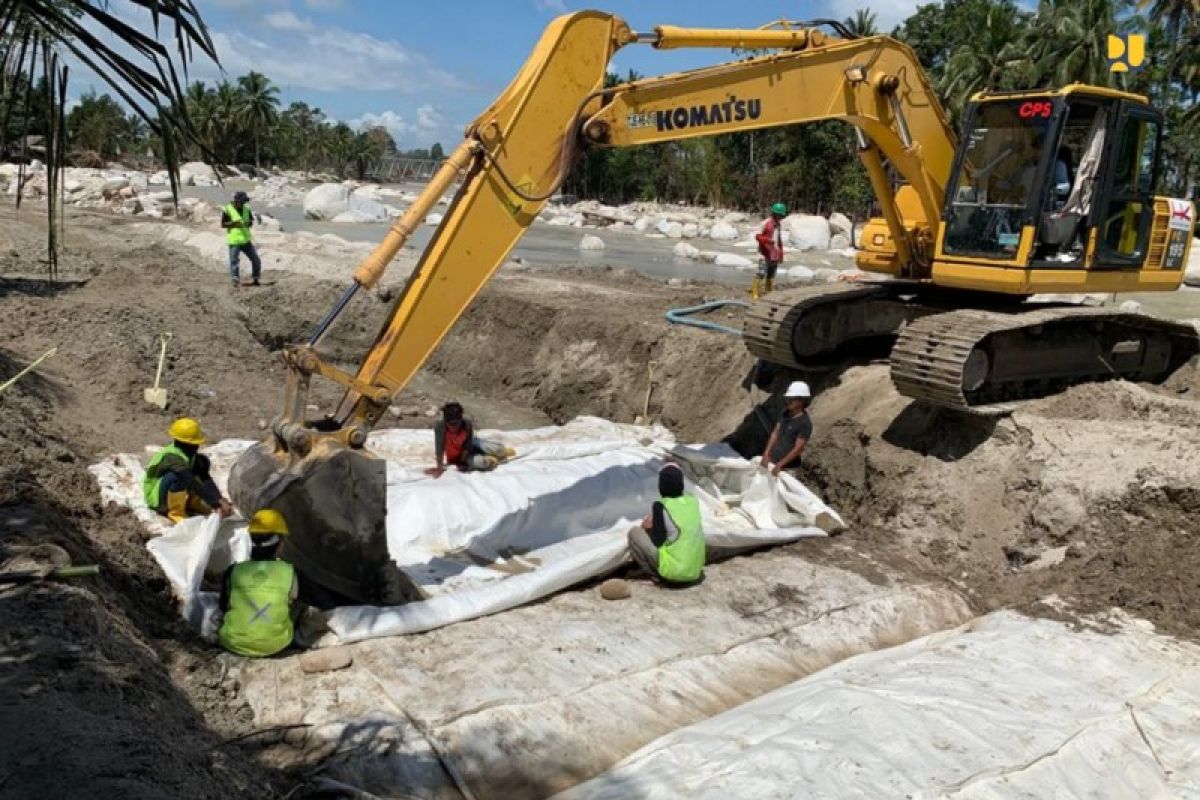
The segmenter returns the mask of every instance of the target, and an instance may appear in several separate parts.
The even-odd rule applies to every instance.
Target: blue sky
[[[438,140],[446,145],[459,140],[464,126],[494,99],[520,67],[548,21],[563,12],[598,7],[624,17],[635,30],[647,30],[658,24],[710,27],[757,27],[774,19],[845,18],[857,7],[870,7],[880,18],[881,28],[888,30],[918,5],[908,0],[757,0],[753,3],[698,0],[598,0],[592,3],[559,0],[458,0],[452,3],[405,0],[198,0],[197,4],[209,25],[226,75],[232,78],[254,68],[280,85],[283,104],[300,99],[351,125],[383,124],[402,147],[426,147]],[[725,51],[656,51],[645,45],[626,47],[613,62],[619,72],[632,68],[648,76],[714,63],[728,57]],[[89,89],[105,91],[95,77],[81,71],[72,82],[73,97]],[[215,66],[206,63],[193,66],[193,76],[210,81],[221,77]],[[131,21],[145,18],[126,3],[113,2],[110,9]]]

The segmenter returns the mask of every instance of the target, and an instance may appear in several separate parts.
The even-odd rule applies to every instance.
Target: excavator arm
[[[899,273],[919,278],[928,268],[933,226],[953,159],[954,143],[950,128],[911,50],[890,38],[837,39],[817,29],[779,22],[760,30],[701,30],[663,26],[639,35],[617,16],[589,11],[559,17],[547,28],[528,61],[501,96],[468,127],[464,141],[452,152],[425,190],[357,269],[352,284],[306,343],[285,350],[289,373],[284,413],[274,421],[272,439],[251,449],[237,464],[229,482],[234,499],[245,512],[270,505],[282,511],[293,527],[288,554],[299,569],[344,599],[393,602],[412,594],[395,588],[396,574],[379,576],[387,561],[382,478],[378,462],[360,451],[392,397],[405,387],[484,286],[566,176],[573,162],[586,148],[627,146],[824,120],[841,120],[858,128],[859,151],[885,216]],[[317,347],[358,290],[376,286],[390,261],[454,182],[461,183],[443,219],[356,375],[345,373],[319,355]],[[660,49],[709,47],[772,50],[771,54],[697,70],[604,88],[606,69],[618,48],[645,43]],[[337,412],[316,423],[306,419],[308,383],[314,373],[337,382],[347,389]],[[881,161],[884,156],[909,184],[895,194]]]

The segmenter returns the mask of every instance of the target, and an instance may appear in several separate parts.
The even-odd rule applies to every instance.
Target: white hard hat
[[[794,381],[788,387],[785,393],[785,398],[810,398],[811,394],[810,389],[807,383],[803,381]]]

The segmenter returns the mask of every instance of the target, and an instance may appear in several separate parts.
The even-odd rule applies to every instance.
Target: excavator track
[[[743,341],[752,355],[769,363],[797,369],[821,369],[829,366],[844,354],[848,345],[893,337],[903,324],[925,314],[934,313],[939,309],[924,306],[912,300],[913,285],[898,280],[871,284],[834,284],[773,293],[753,304],[743,321]]]
[[[901,394],[933,405],[980,414],[1000,414],[1010,412],[1018,401],[1049,395],[1079,383],[1116,379],[1159,382],[1200,351],[1200,338],[1193,326],[1142,315],[1089,307],[1054,307],[1007,312],[967,309],[925,316],[906,325],[900,332],[891,356],[891,379]]]

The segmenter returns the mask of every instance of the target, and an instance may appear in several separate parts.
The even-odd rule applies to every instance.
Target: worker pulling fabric
[[[434,427],[436,466],[426,471],[434,477],[440,477],[448,466],[455,466],[461,471],[489,471],[495,469],[499,464],[516,456],[516,451],[499,442],[478,438],[473,421],[465,417],[462,405],[456,402],[449,402],[442,408],[443,418]]]
[[[147,506],[177,524],[190,516],[205,516],[215,510],[223,517],[232,513],[232,506],[222,495],[211,477],[209,459],[199,452],[199,448],[206,440],[198,421],[184,417],[174,421],[167,431],[173,441],[158,451],[148,464],[143,479],[143,497]]]
[[[293,643],[295,621],[301,609],[298,603],[299,583],[294,567],[288,562],[277,557],[278,548],[289,532],[284,516],[274,509],[261,509],[254,514],[249,523],[251,542],[250,560],[231,565],[223,576],[219,605],[222,615],[217,637],[226,650],[246,657],[264,657],[276,654]]]
[[[632,557],[655,578],[670,583],[693,583],[701,578],[705,561],[705,546],[700,507],[697,498],[684,492],[684,474],[679,464],[667,463],[658,473],[660,500],[654,502],[650,513],[643,519],[642,524],[631,529],[628,534],[628,544]]]
[[[769,438],[760,461],[761,465],[770,469],[772,475],[778,476],[782,469],[795,469],[800,466],[801,456],[813,431],[813,426],[806,410],[811,398],[811,392],[807,383],[802,381],[793,381],[785,392],[785,407]]]
[[[784,259],[781,221],[787,216],[787,207],[782,203],[776,203],[771,206],[771,213],[760,231],[755,237],[761,259],[759,269],[752,285],[751,294],[754,300],[773,291],[775,278],[780,262]]]

